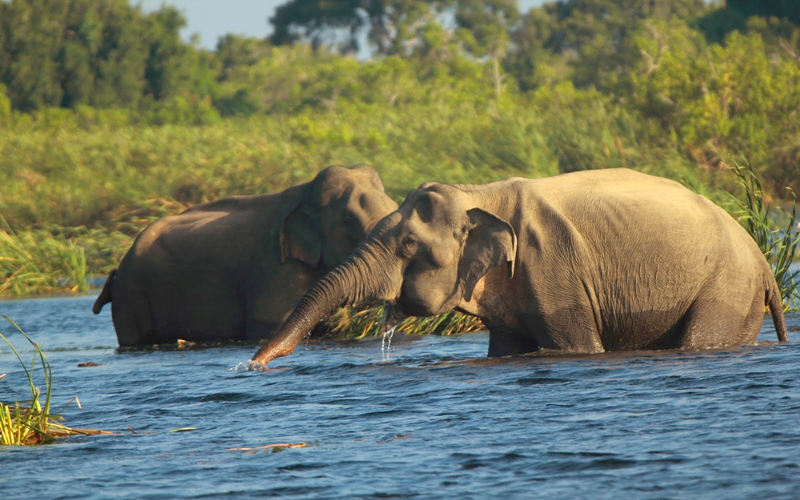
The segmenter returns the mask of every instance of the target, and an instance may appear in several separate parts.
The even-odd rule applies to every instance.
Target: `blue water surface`
[[[91,315],[92,296],[0,301],[0,312],[16,320],[44,350],[53,368],[56,409],[78,395],[83,409],[71,404],[64,412],[67,426],[111,430],[117,435],[72,438],[46,447],[0,447],[0,495],[3,499],[182,498],[394,498],[737,499],[800,498],[800,314],[787,315],[791,343],[698,352],[667,351],[575,357],[486,360],[487,333],[445,337],[398,338],[382,349],[380,340],[346,343],[327,342],[303,345],[291,356],[274,361],[270,372],[246,372],[242,366],[256,350],[252,345],[194,350],[118,352],[108,307],[99,317]],[[22,370],[7,348],[0,346],[0,401],[25,399],[26,384]],[[0,328],[29,361],[33,352],[7,323]],[[308,443],[301,448],[235,450],[283,443]],[[759,341],[775,341],[771,319],[767,316]],[[78,367],[90,361],[100,366]]]

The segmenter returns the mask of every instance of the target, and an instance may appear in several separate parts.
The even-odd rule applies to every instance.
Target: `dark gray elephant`
[[[375,169],[364,165],[347,168],[332,166],[322,171],[310,182],[292,187],[276,194],[232,197],[193,207],[178,215],[165,217],[151,224],[138,236],[117,270],[112,272],[93,308],[96,315],[106,302],[112,302],[112,317],[120,346],[138,346],[174,342],[178,339],[197,341],[257,340],[269,337],[316,280],[345,259],[380,219],[398,207],[387,195]]]
[[[787,341],[781,297],[768,263],[746,231],[721,208],[675,182],[623,169],[571,173],[539,180],[516,178],[485,185],[452,185],[427,183],[410,193],[399,209],[382,220],[351,256],[312,287],[270,342],[253,357],[254,366],[288,354],[318,322],[339,305],[394,301],[407,314],[422,316],[437,315],[454,308],[482,318],[490,332],[489,356],[515,355],[544,349],[573,353],[595,353],[617,350],[712,347],[755,343],[768,304],[780,341]]]

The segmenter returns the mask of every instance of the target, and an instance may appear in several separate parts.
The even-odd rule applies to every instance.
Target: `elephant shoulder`
[[[135,256],[141,256],[150,252],[156,243],[162,236],[170,232],[184,220],[187,218],[185,212],[181,214],[166,216],[153,222],[143,229],[136,238],[132,246],[131,251]],[[191,217],[196,218],[199,212],[194,212]]]
[[[247,218],[235,211],[225,210],[198,210],[164,217],[147,226],[139,235],[133,245],[133,250],[136,255],[142,255],[154,252],[162,254],[175,254],[196,253],[209,246],[221,241],[235,242],[243,244],[262,229],[255,224],[249,224]]]

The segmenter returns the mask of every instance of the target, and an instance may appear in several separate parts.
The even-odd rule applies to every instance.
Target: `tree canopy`
[[[40,112],[54,117],[53,109],[76,110],[87,123],[99,120],[96,110],[112,108],[121,112],[113,120],[129,122],[205,124],[226,117],[268,116],[283,120],[310,113],[354,116],[407,110],[425,116],[425,109],[467,110],[498,117],[501,109],[515,109],[519,113],[571,117],[551,127],[570,126],[569,139],[542,147],[559,150],[562,171],[609,164],[579,151],[598,151],[631,167],[632,155],[623,138],[628,137],[639,148],[656,148],[694,163],[699,170],[715,170],[724,155],[744,154],[759,166],[778,195],[788,183],[800,189],[800,7],[788,0],[729,0],[723,4],[709,4],[702,0],[557,0],[522,13],[515,0],[296,0],[284,2],[270,20],[274,31],[268,39],[228,35],[220,38],[214,51],[203,50],[179,36],[186,21],[179,11],[166,5],[149,14],[126,0],[0,0],[0,127],[22,122]]]
[[[187,23],[182,14],[174,8],[165,5],[155,12],[145,15],[138,6],[131,6],[127,0],[13,0],[0,3],[0,81],[6,85],[8,97],[15,109],[31,110],[49,106],[74,107],[81,105],[104,107],[136,107],[144,100],[163,100],[188,92],[201,94],[210,92],[209,84],[214,81],[215,74],[205,74],[205,62],[198,50],[180,40],[179,30]]]

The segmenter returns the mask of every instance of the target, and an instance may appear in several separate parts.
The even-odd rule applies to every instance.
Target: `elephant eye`
[[[343,225],[346,230],[355,231],[362,229],[358,220],[353,214],[348,214],[343,217],[342,222]]]
[[[409,256],[415,252],[417,248],[418,242],[417,238],[413,234],[408,234],[403,238],[401,245],[401,251],[405,256]]]

